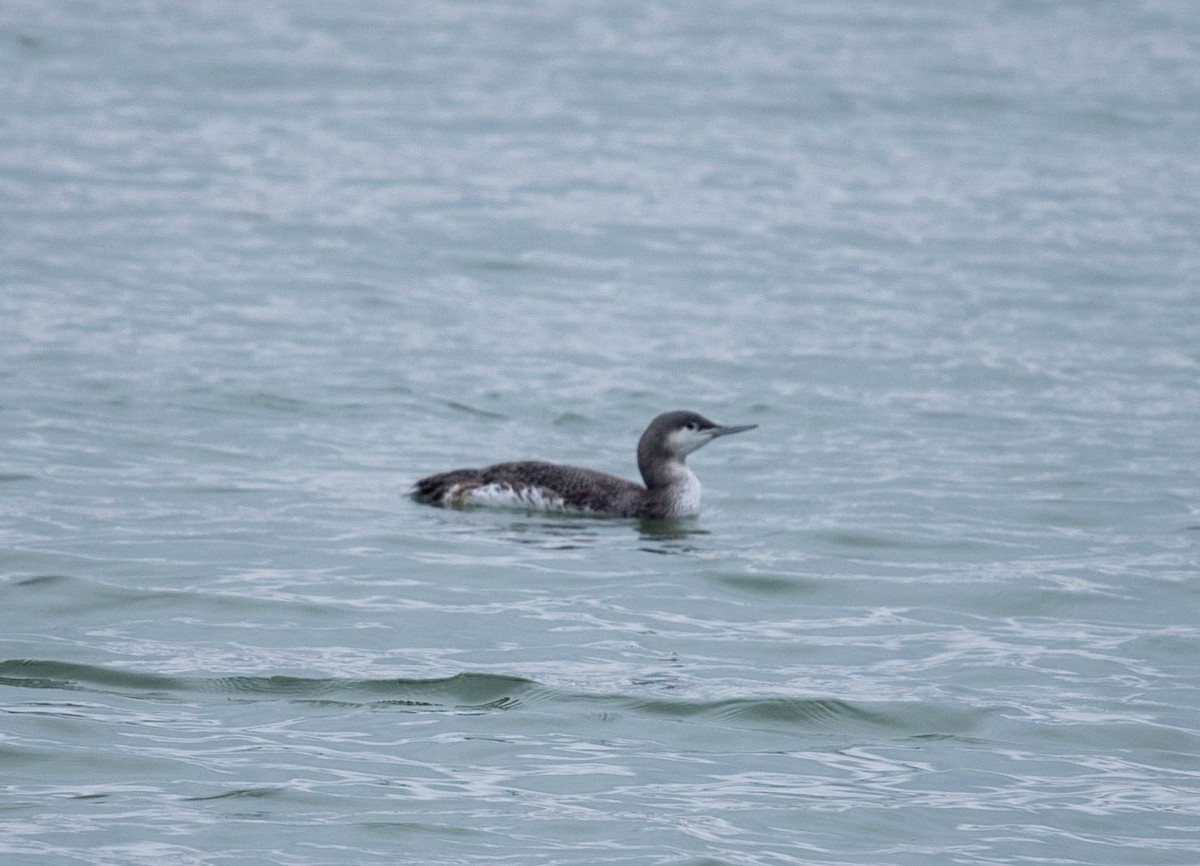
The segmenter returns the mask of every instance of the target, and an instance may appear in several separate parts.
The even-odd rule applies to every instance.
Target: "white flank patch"
[[[538,487],[525,487],[515,488],[507,484],[491,483],[465,491],[461,498],[464,502],[474,505],[553,511],[579,511],[580,509],[568,506],[562,498]]]

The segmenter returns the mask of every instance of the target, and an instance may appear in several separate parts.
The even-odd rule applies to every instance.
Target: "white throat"
[[[674,517],[687,516],[698,513],[700,508],[702,488],[699,479],[684,463],[672,461],[669,467],[669,472],[671,476],[670,491],[670,516]]]

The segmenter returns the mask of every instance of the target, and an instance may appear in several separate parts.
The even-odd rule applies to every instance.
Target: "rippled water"
[[[1193,864],[1200,861],[1200,482],[1196,447],[1200,418],[1200,19],[1183,3],[361,3],[217,3],[10,3],[0,11],[0,457],[0,850],[5,862],[115,864],[631,863],[714,864],[952,863]],[[535,456],[633,475],[635,438],[657,411],[683,407],[760,429],[716,444],[689,459],[706,488],[700,518],[665,524],[423,507],[406,498],[412,480],[433,470]]]

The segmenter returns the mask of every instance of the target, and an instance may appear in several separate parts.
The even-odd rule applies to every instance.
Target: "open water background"
[[[1192,2],[688,2],[83,2],[6,0],[0,19],[0,855],[12,864],[681,864],[1194,864],[1200,861],[1200,13]],[[700,518],[671,525],[419,507],[404,495],[415,477],[456,466],[538,456],[633,475],[633,443],[651,416],[678,407],[761,428],[693,455],[707,498]]]

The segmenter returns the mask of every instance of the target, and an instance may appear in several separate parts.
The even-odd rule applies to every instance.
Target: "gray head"
[[[643,434],[638,445],[638,466],[648,488],[663,486],[670,482],[669,465],[673,463],[682,464],[687,455],[719,437],[754,429],[759,425],[722,426],[693,411],[680,410],[661,414],[654,419]]]

